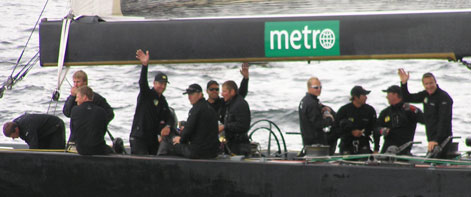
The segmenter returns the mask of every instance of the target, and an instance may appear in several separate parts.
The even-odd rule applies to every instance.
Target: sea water
[[[299,132],[299,122],[297,109],[299,102],[306,93],[306,80],[312,76],[319,77],[323,87],[320,101],[336,110],[343,105],[349,102],[350,89],[355,85],[362,85],[365,89],[373,91],[368,95],[367,103],[373,106],[378,113],[387,106],[386,94],[381,91],[392,85],[399,85],[398,68],[404,68],[410,72],[409,88],[411,92],[422,91],[421,77],[424,72],[433,72],[436,76],[439,86],[450,94],[454,100],[453,113],[453,131],[455,136],[462,136],[460,150],[470,150],[464,146],[464,138],[470,135],[471,112],[468,101],[471,97],[471,71],[460,63],[441,60],[355,60],[351,61],[274,62],[250,65],[249,93],[246,98],[252,112],[252,122],[262,119],[268,119],[276,123],[283,132]],[[66,98],[70,93],[73,72],[81,69],[88,73],[90,87],[107,99],[108,103],[114,108],[115,117],[108,127],[115,137],[121,137],[128,142],[138,91],[138,81],[141,65],[113,66],[90,66],[72,67],[67,75],[67,79],[61,87],[59,103],[51,102],[51,94],[57,86],[57,68],[44,68],[36,65],[27,76],[10,90],[6,91],[4,97],[0,99],[0,124],[9,121],[25,113],[48,113],[57,115],[64,120],[69,134],[69,119],[62,114],[62,107]],[[391,0],[375,1],[371,0],[311,1],[253,1],[193,1],[200,4],[154,4],[158,9],[151,12],[140,12],[127,8],[124,14],[141,15],[151,18],[162,18],[268,14],[313,14],[329,12],[349,12],[471,8],[470,1],[425,1],[415,0],[409,1]],[[191,107],[187,97],[181,94],[190,83],[197,83],[204,87],[208,81],[212,79],[222,83],[227,80],[235,80],[238,84],[242,78],[239,71],[241,63],[219,63],[215,64],[189,64],[149,65],[149,85],[158,70],[167,73],[170,82],[164,94],[170,106],[175,109],[179,120],[185,120]],[[0,63],[0,80],[4,82],[10,74],[26,42],[45,1],[15,0],[17,1],[0,1]],[[69,9],[68,1],[50,0],[42,18],[60,19],[67,14]],[[422,145],[414,145],[413,153],[425,153],[427,144],[424,125],[418,125],[414,141],[423,141]],[[38,35],[37,30],[33,35],[22,61],[26,61],[38,51]],[[300,135],[285,135],[288,149],[299,150],[302,144]],[[267,142],[267,131],[253,135],[255,141],[259,141],[264,147]],[[20,139],[13,140],[0,134],[0,143],[23,143]],[[132,54],[137,49],[129,49]],[[422,108],[422,104],[415,105]]]

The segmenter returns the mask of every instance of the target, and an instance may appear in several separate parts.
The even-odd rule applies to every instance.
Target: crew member
[[[248,103],[244,99],[243,97],[238,94],[238,87],[234,81],[230,80],[223,83],[222,88],[222,95],[224,99],[225,103],[225,111],[224,124],[219,125],[219,133],[224,131],[227,142],[227,146],[232,153],[239,155],[248,155],[250,152],[250,142],[248,136],[248,132],[250,128],[251,115]]]
[[[11,122],[8,122],[3,125],[3,132],[6,137],[10,137],[14,139],[19,137],[27,143],[30,149],[65,149],[65,129],[64,122],[59,118],[55,116],[46,114],[23,114],[15,119]]]
[[[335,151],[335,146],[337,145],[331,143],[335,140],[335,143],[337,138],[330,140],[331,135],[335,135],[331,132],[334,121],[333,110],[329,107],[321,104],[318,98],[321,95],[322,87],[320,80],[315,77],[311,77],[307,82],[307,93],[301,101],[298,108],[299,114],[300,124],[300,128],[302,136],[304,146],[309,145],[317,144],[328,145],[333,145],[330,152],[333,154]]]
[[[425,90],[414,94],[409,93],[407,84],[410,74],[401,68],[398,72],[401,82],[401,87],[404,99],[407,102],[418,103],[423,102],[424,116],[426,132],[428,143],[428,151],[432,152],[435,147],[441,145],[448,137],[452,136],[452,111],[453,101],[449,94],[440,88],[437,83],[435,76],[431,73],[425,73],[422,77],[422,83]],[[445,158],[452,141],[451,139],[443,148],[441,146],[442,150],[438,156],[438,158]]]
[[[225,102],[223,98],[219,97],[219,83],[213,80],[211,80],[207,83],[207,87],[206,91],[208,95],[208,99],[207,100],[210,104],[215,110],[219,117],[220,122],[222,123],[224,122],[225,112]],[[243,78],[240,84],[240,87],[238,91],[238,94],[244,98],[245,98],[248,92],[249,69],[249,64],[245,62],[244,64],[243,62],[240,72],[242,74]]]
[[[71,88],[69,97],[67,99],[64,104],[63,109],[63,113],[65,116],[70,118],[72,110],[77,104],[76,99],[77,89],[83,86],[88,86],[88,77],[87,75],[84,71],[81,70],[77,71],[73,74],[73,80],[74,86]],[[94,97],[92,101],[94,103],[98,106],[103,108],[105,110],[106,114],[106,118],[109,123],[114,117],[114,113],[112,107],[107,103],[106,99],[99,94],[95,92]],[[74,141],[75,136],[71,134],[69,137],[69,143],[73,143],[75,140]]]
[[[131,153],[139,155],[154,155],[157,153],[159,146],[158,135],[164,136],[168,136],[170,132],[170,128],[174,125],[174,121],[172,117],[171,113],[163,92],[165,91],[168,81],[167,75],[162,72],[157,72],[154,79],[153,88],[149,88],[147,79],[149,56],[149,52],[144,53],[140,48],[136,53],[136,57],[142,64],[139,82],[140,91],[138,95],[136,108],[132,125],[130,137]]]
[[[81,86],[77,91],[76,97],[77,107],[72,108],[70,128],[72,133],[76,136],[75,138],[76,148],[79,154],[84,155],[104,155],[113,153],[113,150],[106,143],[104,139],[109,121],[106,117],[106,111],[102,108],[92,102],[94,95],[92,89],[87,86]]]
[[[188,98],[193,107],[190,109],[188,118],[185,124],[183,131],[181,132],[181,136],[177,136],[173,138],[173,142],[175,145],[175,150],[177,154],[188,158],[192,158],[196,159],[201,158],[213,158],[217,156],[219,150],[218,131],[218,119],[215,111],[203,97],[202,88],[197,84],[191,84],[186,90],[184,94],[188,94]]]
[[[423,114],[420,109],[408,103],[404,103],[402,99],[402,95],[401,88],[396,85],[392,85],[387,90],[383,90],[383,92],[387,92],[387,99],[390,106],[381,111],[377,121],[377,131],[380,135],[384,136],[384,142],[380,153],[385,153],[389,147],[393,145],[397,147],[404,145],[409,142],[413,141],[417,124],[417,122],[423,123]],[[402,150],[396,154],[405,155],[411,155],[412,143],[411,145]]]
[[[342,133],[341,139],[340,150],[340,154],[367,154],[372,153],[369,142],[372,134],[374,138],[374,151],[379,152],[379,136],[375,133],[373,131],[375,127],[376,119],[376,113],[373,107],[367,104],[366,105],[367,96],[371,91],[366,90],[360,86],[354,86],[351,91],[351,102],[343,106],[338,110],[336,119],[339,127]]]

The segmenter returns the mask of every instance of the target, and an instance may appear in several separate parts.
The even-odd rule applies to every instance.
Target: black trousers
[[[59,125],[55,131],[51,134],[47,136],[40,138],[38,144],[39,142],[39,149],[65,149],[65,128],[63,123],[61,124],[59,124]]]
[[[146,138],[144,138],[130,137],[130,140],[131,154],[136,155],[156,155],[159,148],[159,143],[156,135],[154,139],[154,137]]]

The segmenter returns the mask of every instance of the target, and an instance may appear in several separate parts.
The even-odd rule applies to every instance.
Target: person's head
[[[372,91],[366,90],[361,86],[354,86],[351,90],[351,98],[350,100],[355,104],[360,106],[366,103],[367,97],[367,95]]]
[[[402,92],[400,87],[396,85],[393,85],[389,87],[387,88],[389,89],[383,90],[383,92],[387,92],[387,96],[386,97],[390,105],[394,105],[401,102],[402,100]]]
[[[88,79],[87,74],[82,70],[78,70],[80,71],[76,71],[73,75],[73,79],[74,87],[79,88],[79,87],[88,85]]]
[[[224,82],[222,86],[222,93],[221,93],[223,97],[226,102],[233,98],[236,94],[237,96],[238,89],[237,85],[234,81],[230,80],[225,82]]]
[[[312,77],[307,81],[307,85],[308,93],[312,95],[319,96],[320,96],[322,89],[321,83],[319,79],[316,77]]]
[[[437,89],[437,84],[435,76],[432,73],[428,72],[429,73],[425,73],[422,77],[422,82],[424,87],[428,94],[434,94]]]
[[[169,83],[167,75],[164,73],[159,71],[155,76],[153,86],[154,90],[160,95],[165,91],[167,84],[168,83]]]
[[[89,87],[87,86],[83,86],[79,88],[78,87],[77,92],[76,99],[77,105],[81,105],[83,103],[88,101],[92,101],[94,96],[93,90]]]
[[[219,97],[219,85],[216,81],[212,80],[211,80],[207,83],[207,87],[206,91],[208,95],[209,98],[212,99],[218,99]]]
[[[193,105],[197,103],[202,97],[203,99],[203,95],[201,86],[197,84],[191,84],[186,90],[183,94],[188,94],[188,98],[191,104]]]
[[[8,122],[3,125],[3,132],[6,137],[12,137],[10,138],[14,139],[19,137],[19,128],[17,124],[18,123],[12,122]]]

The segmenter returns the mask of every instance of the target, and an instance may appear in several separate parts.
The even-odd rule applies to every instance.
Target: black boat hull
[[[458,169],[403,167],[360,166],[274,162],[256,162],[221,160],[192,160],[176,158],[143,157],[129,156],[83,156],[66,153],[39,153],[4,151],[0,151],[0,190],[3,196],[164,196],[347,196],[467,196],[471,191],[468,185],[471,181],[471,169],[462,168]]]

